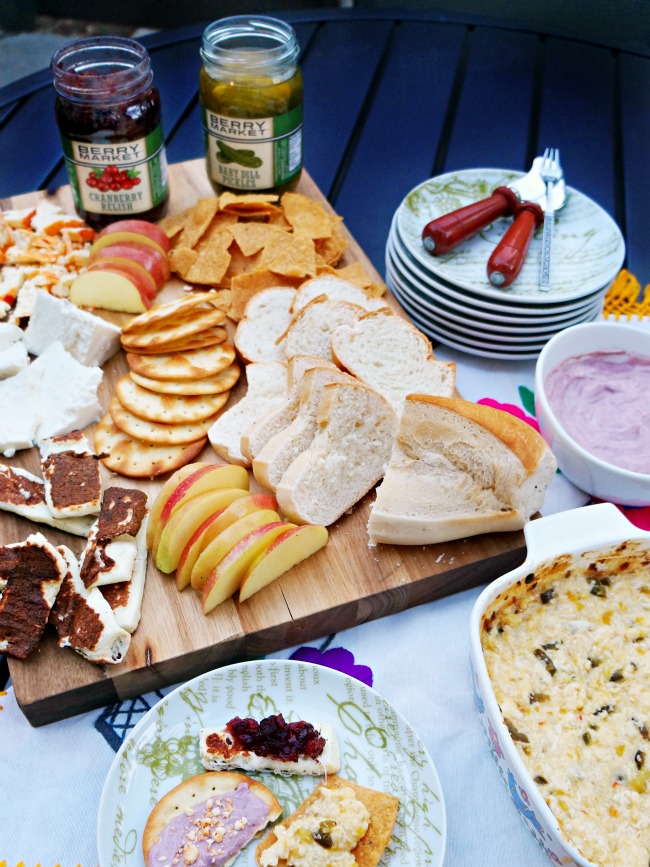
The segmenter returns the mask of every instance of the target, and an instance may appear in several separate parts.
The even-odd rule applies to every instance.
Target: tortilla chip
[[[287,236],[287,231],[264,222],[238,222],[231,230],[239,248],[245,257],[249,257],[259,252],[268,245],[274,235]]]
[[[203,248],[184,278],[189,282],[215,286],[219,285],[227,270],[231,259],[228,249],[232,242],[232,236],[229,231],[223,231],[214,235],[209,246]]]
[[[279,197],[273,194],[246,194],[240,195],[226,191],[219,198],[219,210],[230,213],[239,214],[246,216],[255,215],[264,215],[270,212],[272,207],[272,203],[278,201]]]
[[[171,240],[182,231],[192,214],[193,208],[189,208],[179,213],[166,216],[156,223],[158,226]]]
[[[231,283],[231,304],[228,318],[236,322],[240,321],[243,316],[246,305],[255,294],[269,288],[297,288],[301,280],[281,276],[265,269],[259,270],[233,277]]]
[[[332,265],[337,265],[348,246],[348,241],[341,229],[339,218],[332,218],[331,223],[331,235],[326,238],[315,239],[316,252],[322,258],[325,263]]]
[[[169,261],[171,270],[183,278],[187,280],[187,274],[198,257],[198,253],[189,247],[182,246],[178,246],[169,251]]]
[[[179,243],[183,246],[194,247],[207,229],[218,209],[218,204],[219,200],[215,197],[206,198],[200,199],[192,210],[191,216],[184,228]]]
[[[238,223],[238,218],[235,214],[221,213],[215,214],[207,228],[197,243],[194,247],[200,253],[204,247],[211,245],[214,241],[216,236],[225,231],[229,231]]]
[[[330,216],[321,204],[301,194],[287,192],[282,197],[281,201],[285,216],[296,232],[313,239],[329,238],[332,234],[332,221]]]
[[[310,238],[294,235],[290,243],[279,252],[277,256],[270,261],[267,266],[269,271],[289,277],[303,278],[316,275],[316,258],[314,244]]]

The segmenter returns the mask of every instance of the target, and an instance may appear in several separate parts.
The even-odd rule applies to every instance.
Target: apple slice
[[[280,516],[273,510],[261,509],[240,518],[221,532],[200,554],[191,573],[191,584],[196,590],[201,590],[209,575],[213,572],[224,557],[246,536],[254,530],[266,524],[280,522]]]
[[[278,511],[278,504],[274,494],[267,492],[251,494],[234,502],[226,508],[220,517],[216,528],[218,533],[221,532],[240,518],[259,510],[267,510]]]
[[[208,613],[216,606],[232,596],[239,586],[243,575],[252,562],[273,543],[276,538],[285,532],[287,526],[286,522],[278,521],[264,524],[253,530],[241,539],[220,561],[206,579],[201,591],[201,596],[204,614]]]
[[[208,491],[216,489],[241,489],[248,492],[249,484],[249,477],[245,468],[232,465],[226,465],[206,464],[180,481],[175,490],[170,493],[162,507],[157,518],[157,526],[153,534],[151,548],[155,558],[163,529],[176,510],[193,498]]]
[[[96,237],[96,241],[116,234],[133,234],[137,237],[134,239],[146,244],[148,242],[161,248],[163,252],[168,253],[171,247],[171,243],[166,233],[156,225],[145,220],[131,219],[124,219],[111,224],[100,231]],[[114,240],[109,240],[109,243],[114,243]]]
[[[248,491],[243,489],[217,489],[199,495],[191,499],[177,510],[166,523],[162,531],[157,549],[153,553],[155,565],[164,573],[171,573],[176,569],[184,548],[195,531],[209,515],[227,506],[235,499],[248,495]]]
[[[143,297],[149,300],[152,305],[157,295],[158,289],[155,281],[149,272],[143,267],[132,261],[115,257],[108,257],[89,264],[88,271],[109,271],[125,275],[134,282]]]
[[[167,255],[158,251],[146,244],[130,241],[120,243],[111,244],[97,250],[93,253],[92,248],[89,257],[89,264],[103,258],[118,258],[133,261],[145,268],[151,275],[155,281],[158,289],[162,288],[170,275],[170,267]]]
[[[191,572],[201,552],[218,534],[214,529],[215,523],[224,510],[220,510],[208,516],[194,533],[187,543],[180,556],[175,576],[177,589],[181,591],[190,584]]]
[[[147,547],[151,550],[154,536],[155,528],[165,504],[172,493],[183,480],[197,471],[204,467],[211,468],[215,465],[205,462],[196,462],[182,467],[171,475],[169,479],[164,483],[153,504],[150,510],[147,526],[146,535],[146,541]]]
[[[276,538],[266,550],[262,551],[244,574],[239,591],[239,603],[244,601],[296,565],[326,545],[328,540],[328,532],[325,527],[318,525],[303,525],[292,527]]]
[[[149,296],[142,293],[132,278],[121,272],[110,270],[88,270],[74,280],[70,288],[69,299],[71,303],[81,307],[97,308],[128,313],[143,313],[153,305]]]

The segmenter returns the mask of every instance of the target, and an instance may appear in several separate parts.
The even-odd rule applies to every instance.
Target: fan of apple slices
[[[199,593],[205,615],[236,592],[241,603],[327,544],[329,531],[320,525],[296,525],[283,520],[278,512],[277,501],[272,493],[250,493],[248,472],[240,466],[194,463],[179,469],[163,486],[151,510],[147,528],[147,545],[158,569],[167,574],[174,573],[178,590],[191,586]]]

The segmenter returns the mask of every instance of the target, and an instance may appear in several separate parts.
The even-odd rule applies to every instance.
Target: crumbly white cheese
[[[102,409],[97,396],[97,392],[103,376],[100,367],[88,367],[80,363],[67,352],[60,342],[55,342],[38,357],[27,370],[40,376],[39,401],[40,420],[35,438],[37,442],[44,438],[66,433],[78,429],[82,429],[101,418]]]
[[[220,770],[237,768],[249,771],[267,771],[314,776],[337,772],[340,767],[340,752],[335,730],[328,724],[312,723],[314,727],[326,741],[322,754],[316,759],[301,757],[294,761],[283,761],[266,756],[259,756],[251,752],[232,750],[233,742],[232,737],[226,728],[203,728],[200,732],[200,751],[203,764],[207,770]],[[223,741],[231,754],[226,756],[210,751],[207,744],[208,738],[215,735]]]
[[[18,326],[4,322],[0,322],[0,350],[4,350],[23,339],[23,331]],[[2,290],[0,286],[0,295]]]
[[[24,341],[28,351],[33,355],[41,355],[54,341],[59,341],[66,350],[79,362],[88,366],[100,366],[117,351],[120,345],[120,328],[99,318],[95,315],[80,309],[64,298],[58,298],[47,292],[39,292],[35,298],[32,313],[24,337]]]
[[[13,376],[0,382],[0,438],[0,451],[7,457],[11,457],[17,450],[32,447],[41,416],[39,404],[39,395],[41,382],[40,371],[32,372],[32,365]]]
[[[0,351],[0,381],[13,376],[28,366],[29,362],[29,357],[26,349],[22,341],[18,341]]]
[[[482,643],[492,686],[517,749],[568,839],[594,864],[647,867],[650,860],[650,553],[636,553],[631,542],[606,558],[576,564],[566,557],[555,571],[538,571],[494,601],[484,621]]]
[[[355,867],[355,859],[351,851],[367,831],[371,815],[364,804],[356,798],[352,788],[329,789],[321,786],[316,797],[303,812],[286,826],[278,825],[274,828],[275,842],[260,855],[260,867],[276,867],[281,860],[291,867]]]

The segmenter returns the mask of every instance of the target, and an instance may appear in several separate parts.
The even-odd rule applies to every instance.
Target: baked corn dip
[[[649,867],[650,853],[650,549],[637,542],[627,542],[612,550],[574,557],[566,555],[540,567],[503,593],[488,607],[482,622],[482,645],[491,682],[505,722],[522,759],[567,838],[585,858],[600,866]]]

